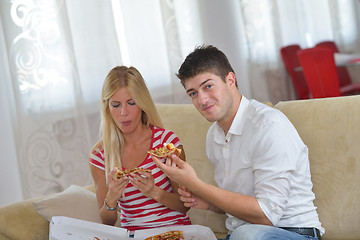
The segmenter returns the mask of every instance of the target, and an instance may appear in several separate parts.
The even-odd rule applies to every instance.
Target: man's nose
[[[205,104],[207,102],[208,98],[207,94],[202,92],[198,92],[198,99],[200,104]]]

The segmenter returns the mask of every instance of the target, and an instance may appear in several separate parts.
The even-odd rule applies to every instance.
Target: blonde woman
[[[186,159],[180,140],[172,131],[163,129],[160,118],[143,78],[137,69],[133,67],[118,66],[112,69],[107,76],[103,85],[101,99],[102,103],[101,118],[101,138],[92,150],[90,156],[90,167],[96,190],[96,194],[102,222],[109,225],[114,225],[118,218],[118,208],[120,212],[121,226],[131,231],[135,230],[175,225],[187,225],[192,224],[186,214],[187,209],[180,200],[177,191],[178,185],[170,180],[155,164],[147,151],[164,146],[163,143],[173,143],[175,147],[182,149],[181,159]],[[115,180],[114,175],[118,169],[131,169],[136,167],[151,170],[151,173],[145,171]]]

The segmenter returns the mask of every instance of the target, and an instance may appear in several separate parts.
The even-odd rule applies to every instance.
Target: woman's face
[[[142,111],[135,103],[135,102],[130,95],[128,89],[125,87],[121,87],[123,88],[118,89],[109,100],[109,110],[113,120],[116,124],[119,129],[125,134],[129,134],[133,132],[136,128],[142,124],[141,118],[142,116]]]

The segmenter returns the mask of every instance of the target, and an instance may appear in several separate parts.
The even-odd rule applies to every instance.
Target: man
[[[226,223],[229,233],[228,239],[310,239],[320,239],[324,231],[319,220],[313,201],[315,197],[313,192],[309,166],[308,151],[291,122],[279,111],[256,101],[246,99],[238,90],[234,71],[224,53],[212,46],[201,46],[189,54],[181,66],[177,75],[197,110],[208,120],[215,123],[208,130],[206,145],[207,156],[214,166],[215,180],[218,187],[207,184],[200,180],[192,167],[175,156],[170,157],[177,167],[164,164],[154,157],[154,161],[170,178],[182,186],[179,191],[185,206],[209,210],[220,213],[225,212],[228,216]]]

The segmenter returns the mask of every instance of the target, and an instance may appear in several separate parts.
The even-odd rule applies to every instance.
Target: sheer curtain
[[[103,80],[110,69],[117,65],[132,65],[138,68],[143,76],[156,103],[191,103],[175,75],[184,57],[196,46],[204,43],[216,45],[227,54],[235,70],[240,91],[249,98],[276,103],[281,100],[295,99],[293,87],[287,75],[279,54],[280,47],[298,42],[303,48],[310,47],[323,40],[335,40],[342,52],[360,52],[360,8],[358,0],[314,0],[229,0],[225,1],[211,0],[101,0],[16,0],[12,1],[0,1],[0,53],[1,97],[7,102],[0,105],[5,117],[1,119],[1,151],[6,154],[1,160],[6,172],[16,181],[6,184],[7,179],[0,179],[0,190],[20,193],[13,198],[28,198],[62,190],[71,184],[85,185],[92,183],[88,167],[88,152],[97,139],[99,128],[100,93]],[[350,70],[354,81],[360,81],[358,72],[355,68]]]
[[[114,30],[114,23],[111,11],[111,3],[107,1],[29,1],[1,1],[1,20],[5,47],[0,51],[7,57],[1,67],[2,72],[8,72],[8,76],[3,76],[1,85],[7,87],[5,92],[9,99],[15,150],[18,163],[22,195],[27,198],[60,191],[72,184],[86,185],[92,182],[88,167],[88,152],[98,136],[99,116],[99,96],[103,79],[111,67],[121,64],[121,57],[118,44]],[[17,159],[3,159],[8,164]]]

